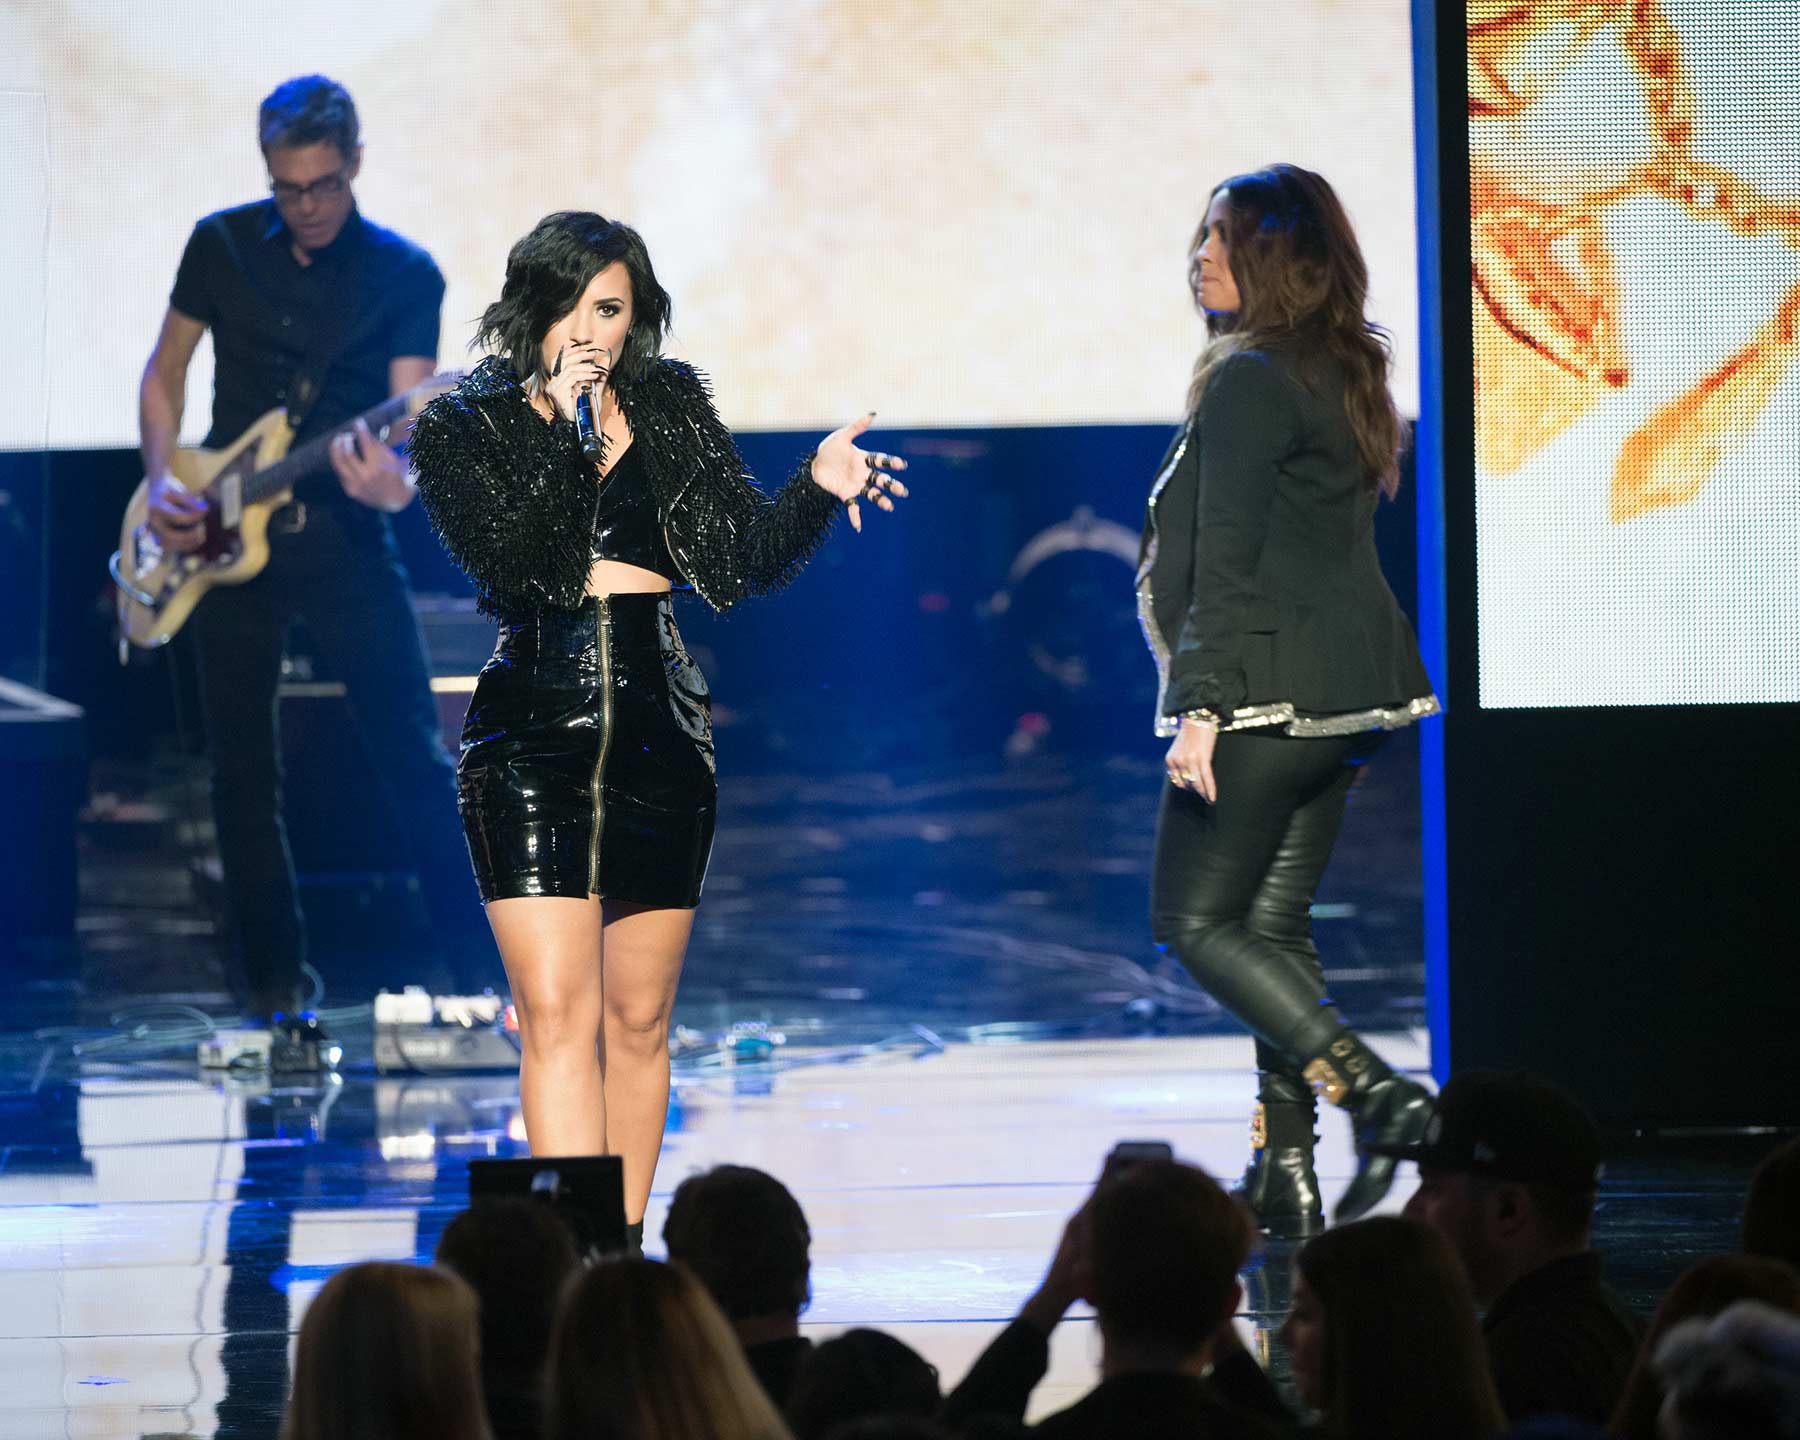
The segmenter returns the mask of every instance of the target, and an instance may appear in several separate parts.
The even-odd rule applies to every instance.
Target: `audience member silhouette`
[[[1479,1306],[1490,1369],[1503,1410],[1514,1422],[1539,1414],[1565,1415],[1603,1424],[1617,1405],[1638,1348],[1639,1323],[1602,1281],[1600,1259],[1591,1248],[1592,1222],[1602,1166],[1598,1128],[1578,1102],[1560,1087],[1524,1074],[1472,1071],[1453,1075],[1440,1094],[1423,1143],[1389,1151],[1418,1163],[1420,1184],[1404,1211],[1441,1231],[1461,1259]]]
[[[551,1347],[544,1440],[790,1440],[789,1431],[750,1369],[727,1320],[699,1282],[681,1266],[640,1259],[624,1259],[598,1264],[580,1275],[566,1292]]]
[[[1440,1234],[1420,1222],[1381,1216],[1332,1229],[1309,1241],[1295,1256],[1293,1304],[1281,1330],[1301,1398],[1323,1416],[1323,1431],[1336,1440],[1488,1440],[1505,1424],[1488,1368],[1470,1287],[1454,1251]]]
[[[1705,1259],[1686,1270],[1666,1293],[1648,1327],[1638,1357],[1607,1431],[1619,1440],[1661,1440],[1660,1415],[1666,1398],[1653,1362],[1661,1338],[1679,1323],[1696,1318],[1709,1319],[1740,1300],[1758,1300],[1789,1314],[1800,1315],[1800,1272],[1785,1262],[1759,1256],[1727,1255]]]
[[[496,1440],[537,1440],[542,1427],[544,1371],[560,1297],[580,1261],[569,1226],[550,1205],[531,1198],[481,1200],[452,1220],[437,1243],[436,1261],[460,1276],[476,1293],[480,1306],[481,1382],[490,1427]]]
[[[857,1327],[814,1348],[801,1365],[785,1410],[796,1440],[823,1440],[828,1433],[856,1419],[889,1416],[934,1417],[941,1405],[938,1372],[905,1342],[878,1330]]]
[[[1742,1247],[1746,1253],[1781,1260],[1800,1268],[1800,1136],[1795,1136],[1775,1148],[1759,1165],[1751,1180],[1743,1218]]]
[[[490,1440],[479,1388],[479,1333],[476,1295],[448,1269],[371,1261],[351,1266],[330,1277],[307,1309],[300,1332],[281,1440]]]
[[[1800,1318],[1753,1300],[1737,1301],[1712,1319],[1696,1318],[1676,1323],[1658,1344],[1653,1363],[1667,1395],[1661,1417],[1663,1440],[1796,1440],[1800,1435]]]
[[[1180,1436],[1196,1440],[1253,1440],[1290,1431],[1285,1419],[1234,1405],[1207,1372],[1216,1338],[1229,1325],[1242,1293],[1236,1277],[1251,1249],[1252,1224],[1248,1213],[1202,1170],[1173,1161],[1143,1160],[1122,1169],[1110,1164],[1091,1197],[1069,1222],[1043,1284],[1014,1321],[990,1346],[945,1404],[945,1419],[972,1437],[1027,1433],[1055,1440]],[[1047,1370],[1049,1334],[1078,1297],[1095,1308],[1102,1347],[1101,1383],[1078,1403],[1024,1431],[1020,1425],[1031,1391]]]
[[[777,1407],[784,1407],[812,1342],[799,1334],[799,1317],[810,1301],[810,1231],[800,1204],[780,1181],[757,1168],[723,1165],[683,1180],[672,1197],[662,1234],[669,1259],[685,1265],[702,1283],[729,1320],[753,1372]]]

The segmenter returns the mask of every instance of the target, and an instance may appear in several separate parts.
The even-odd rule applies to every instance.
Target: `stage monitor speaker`
[[[623,1162],[619,1156],[594,1156],[472,1160],[469,1165],[471,1203],[501,1197],[533,1197],[550,1204],[569,1222],[581,1251],[592,1256],[615,1254],[626,1249],[626,1226],[623,1190]]]
[[[0,944],[8,949],[53,948],[57,942],[73,942],[77,895],[76,826],[85,791],[85,719],[83,709],[12,681],[0,680],[0,833],[10,837],[8,862],[0,867]]]

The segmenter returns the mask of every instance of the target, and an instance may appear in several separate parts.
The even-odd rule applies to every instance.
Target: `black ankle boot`
[[[628,1258],[643,1258],[643,1243],[644,1221],[627,1223],[624,1253]]]
[[[1306,1077],[1321,1096],[1351,1113],[1358,1168],[1334,1212],[1335,1223],[1346,1223],[1367,1214],[1386,1196],[1393,1183],[1397,1161],[1372,1149],[1413,1144],[1422,1138],[1434,1105],[1432,1093],[1410,1079],[1396,1074],[1349,1029],[1343,1029],[1303,1067]]]
[[[1239,1185],[1232,1191],[1254,1214],[1262,1231],[1274,1238],[1300,1239],[1312,1236],[1324,1227],[1323,1207],[1313,1161],[1315,1134],[1313,1108],[1309,1099],[1304,1104],[1263,1098],[1256,1104],[1251,1125],[1252,1154]]]

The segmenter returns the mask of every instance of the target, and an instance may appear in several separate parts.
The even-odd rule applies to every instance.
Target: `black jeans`
[[[359,507],[312,505],[301,532],[271,535],[271,558],[263,572],[242,586],[215,588],[204,597],[190,621],[212,766],[212,796],[218,843],[237,930],[235,949],[254,1010],[293,1009],[306,956],[306,935],[283,817],[277,690],[289,622],[303,616],[320,660],[343,684],[411,854],[400,858],[417,873],[438,956],[463,984],[491,971],[492,945],[470,874],[455,803],[454,772],[444,747],[406,576],[385,517]]]
[[[1179,959],[1199,983],[1253,1032],[1266,1089],[1271,1076],[1286,1082],[1281,1099],[1311,1098],[1299,1070],[1343,1025],[1330,999],[1311,933],[1310,905],[1335,843],[1357,770],[1384,738],[1379,732],[1339,738],[1299,739],[1263,730],[1221,734],[1213,760],[1219,800],[1210,805],[1191,792],[1165,783],[1158,821],[1152,879],[1152,921],[1155,941]]]

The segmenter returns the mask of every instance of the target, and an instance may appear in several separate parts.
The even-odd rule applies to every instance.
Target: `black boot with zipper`
[[[1262,1230],[1273,1238],[1306,1239],[1324,1228],[1323,1207],[1314,1162],[1316,1104],[1311,1088],[1297,1074],[1285,1073],[1284,1069],[1259,1069],[1259,1097],[1251,1123],[1251,1158],[1234,1193],[1254,1214]],[[1279,1061],[1277,1052],[1258,1042],[1258,1062]]]

